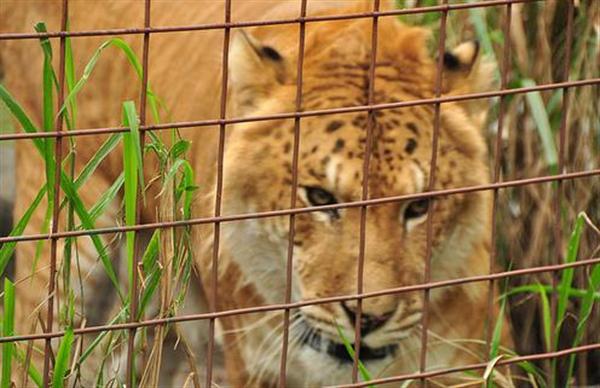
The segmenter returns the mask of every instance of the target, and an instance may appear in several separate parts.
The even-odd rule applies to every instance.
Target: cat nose
[[[390,311],[385,313],[376,315],[367,313],[361,310],[360,324],[361,336],[365,336],[381,327],[391,318],[395,311]],[[348,317],[353,326],[356,324],[356,312],[354,307],[348,306],[345,302],[341,302],[342,307],[344,311]]]

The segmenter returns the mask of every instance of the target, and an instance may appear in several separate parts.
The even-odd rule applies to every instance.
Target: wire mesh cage
[[[1,337],[3,386],[347,386],[561,386],[599,384],[600,337],[598,303],[600,284],[600,216],[598,75],[600,9],[595,1],[557,0],[419,1],[166,1],[90,2],[65,0],[30,2],[2,1],[0,35],[1,153],[16,156],[2,160],[2,189],[13,192],[12,225],[0,239],[0,269],[4,278]]]

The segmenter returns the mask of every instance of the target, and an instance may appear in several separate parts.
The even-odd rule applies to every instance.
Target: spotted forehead
[[[310,182],[322,184],[326,182],[327,186],[336,190],[346,187],[351,187],[350,191],[360,189],[367,141],[368,113],[357,113],[329,116],[303,120],[301,145],[299,158],[306,177]],[[409,115],[406,107],[402,113],[399,109],[378,112],[374,115],[371,129],[370,180],[380,189],[390,193],[396,193],[421,191],[428,163],[431,144],[425,120],[420,120],[413,115]]]

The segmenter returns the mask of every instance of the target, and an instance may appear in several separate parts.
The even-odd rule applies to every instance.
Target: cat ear
[[[478,41],[468,41],[458,45],[453,49],[445,53],[443,59],[443,86],[444,94],[449,95],[456,95],[483,92],[491,90],[495,82],[495,66],[481,58],[480,51],[480,47]],[[485,108],[486,100],[477,99],[465,101],[460,103],[471,117],[476,120],[476,124],[482,124],[486,117],[487,109]]]
[[[229,62],[229,85],[236,115],[241,116],[245,115],[260,105],[261,101],[269,97],[276,86],[283,84],[285,76],[285,59],[276,48],[263,44],[246,31],[238,30],[232,37]]]

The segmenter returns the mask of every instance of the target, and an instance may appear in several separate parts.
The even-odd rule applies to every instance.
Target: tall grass
[[[126,101],[123,105],[123,125],[129,128],[129,132],[112,134],[96,151],[94,155],[75,173],[76,150],[74,138],[70,138],[69,151],[60,166],[60,187],[65,195],[59,206],[67,212],[68,230],[91,230],[96,228],[96,222],[107,210],[110,204],[123,196],[126,226],[136,225],[138,196],[144,196],[146,185],[143,166],[144,153],[153,151],[159,158],[162,170],[157,172],[163,181],[163,191],[173,189],[172,219],[190,218],[192,198],[195,187],[193,169],[186,159],[190,143],[180,138],[177,130],[171,130],[171,147],[154,134],[149,133],[150,143],[144,148],[140,141],[139,119],[134,102]],[[140,258],[135,251],[135,231],[125,232],[129,292],[125,293],[107,249],[106,243],[97,235],[90,236],[104,270],[121,302],[121,308],[109,323],[115,323],[142,318],[151,303],[156,303],[156,291],[167,286],[176,290],[168,300],[162,300],[161,316],[172,314],[182,302],[191,273],[191,250],[189,246],[189,229],[182,228],[183,232],[174,235],[172,257],[167,264],[173,268],[170,279],[163,279],[164,266],[158,265],[160,231],[156,230]],[[52,64],[52,46],[48,39],[40,39],[40,47],[44,55],[42,102],[42,126],[37,126],[19,103],[4,86],[0,84],[0,98],[17,123],[28,133],[54,130],[54,119],[59,116],[66,124],[68,130],[73,129],[77,118],[77,95],[83,90],[102,54],[108,47],[114,47],[125,55],[141,81],[142,69],[138,57],[126,42],[118,38],[108,40],[99,46],[77,79],[71,42],[67,37],[65,59],[66,98],[60,107],[55,108],[55,96],[59,88],[56,72]],[[73,368],[79,369],[92,354],[104,351],[103,359],[127,337],[122,333],[110,333],[109,346],[102,346],[107,340],[107,333],[101,333],[78,354],[74,350],[74,294],[71,281],[73,264],[78,265],[79,256],[71,254],[78,251],[76,238],[67,238],[60,262],[63,281],[62,290],[60,322],[65,328],[65,336],[61,339],[58,353],[54,362],[53,386],[64,386],[69,376],[79,373],[70,369],[69,361],[74,355]],[[45,197],[47,205],[40,233],[47,233],[53,211],[54,181],[56,162],[54,138],[36,138],[31,140],[44,161],[46,182],[39,190],[29,207],[17,222],[10,235],[21,236]],[[78,192],[94,175],[101,164],[119,145],[123,145],[123,159],[124,171],[91,207],[87,208]],[[41,384],[39,373],[13,344],[7,343],[3,348],[3,383],[10,384],[10,368],[13,359],[19,361],[35,383]],[[133,286],[133,271],[140,270],[142,278],[141,293],[137,317],[130,317]],[[14,292],[6,292],[5,297],[3,336],[13,335],[11,299],[14,307]],[[147,101],[153,120],[159,122],[162,103],[147,85]],[[12,242],[0,246],[0,274],[4,273],[17,244]],[[44,22],[34,26],[37,32],[47,31]],[[42,251],[43,240],[36,247],[36,259]],[[99,370],[97,381],[104,381],[103,372]],[[142,329],[139,338],[144,339],[146,329]],[[138,258],[142,265],[138,270]],[[15,288],[7,285],[9,291]],[[74,214],[80,222],[75,222]]]

